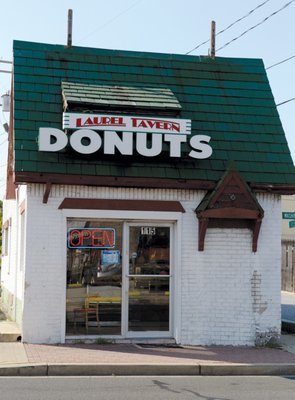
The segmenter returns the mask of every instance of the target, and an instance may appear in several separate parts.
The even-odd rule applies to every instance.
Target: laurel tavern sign
[[[96,152],[102,148],[103,154],[115,154],[116,150],[123,155],[133,155],[134,147],[137,153],[143,156],[152,157],[158,156],[162,151],[162,147],[163,143],[169,143],[169,153],[170,157],[181,157],[181,144],[186,143],[188,139],[191,150],[188,154],[191,158],[202,159],[210,157],[212,153],[212,149],[209,144],[211,137],[206,135],[195,135],[188,138],[191,133],[191,120],[153,117],[146,117],[119,115],[95,114],[63,113],[63,128],[67,132],[54,128],[39,128],[39,151],[46,151],[55,152],[63,150],[69,144],[77,152],[83,154],[91,154]],[[75,130],[71,133],[68,133],[69,130]]]

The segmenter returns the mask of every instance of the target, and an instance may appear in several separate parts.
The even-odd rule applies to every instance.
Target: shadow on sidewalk
[[[143,348],[139,345],[131,344],[112,344],[108,345],[86,344],[42,345],[25,344],[26,351],[29,359],[32,357],[34,361],[38,360],[46,362],[66,362],[74,359],[78,362],[107,362],[130,363],[147,361],[152,363],[161,362],[165,362],[204,361],[216,362],[239,363],[295,363],[295,355],[281,349],[265,348],[221,346],[213,346],[207,347],[203,346],[175,347],[158,346],[151,348]]]

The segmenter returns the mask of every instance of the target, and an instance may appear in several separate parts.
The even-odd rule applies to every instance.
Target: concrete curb
[[[0,365],[0,376],[113,376],[150,376],[154,375],[159,376],[196,376],[201,375],[206,376],[257,375],[275,376],[290,375],[295,375],[295,364],[201,364],[109,364],[79,364],[75,363],[71,364],[56,364],[51,363],[47,364],[16,364]]]
[[[198,364],[194,365],[168,364],[86,364],[48,364],[48,376],[60,376],[65,375],[69,376],[82,375],[93,375],[102,376],[119,375],[123,376],[166,375],[199,375],[200,369]]]
[[[0,365],[0,376],[47,376],[48,374],[48,365],[46,364],[8,364],[6,365]]]
[[[268,376],[295,375],[295,363],[285,364],[281,364],[276,364],[214,364],[200,364],[200,375],[216,376],[243,375],[266,375]]]

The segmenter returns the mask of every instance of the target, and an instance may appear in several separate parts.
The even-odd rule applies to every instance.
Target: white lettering
[[[151,134],[136,132],[136,149],[138,153],[143,156],[150,157],[158,156],[162,151],[162,139],[166,142],[170,143],[170,157],[181,157],[181,145],[187,141],[187,135],[163,134]],[[102,146],[102,139],[98,132],[88,129],[80,129],[73,132],[69,138],[70,145],[77,152],[83,154],[92,154],[99,150]],[[116,149],[123,155],[133,155],[133,132],[122,132],[121,137],[114,131],[104,131],[104,140],[103,153],[114,155]],[[57,152],[62,150],[68,145],[68,136],[61,130],[54,128],[39,128],[39,137],[38,141],[39,147],[39,151]],[[191,137],[189,143],[192,149],[187,156],[197,159],[205,159],[210,157],[213,151],[209,143],[212,137],[205,135],[196,135]]]
[[[97,151],[98,151],[101,146],[102,142],[102,140],[98,133],[92,130],[86,129],[82,129],[74,132],[73,133],[70,137],[70,143],[73,149],[82,154],[91,154]],[[90,142],[86,144],[82,143],[83,138]]]
[[[123,132],[122,135],[122,140],[119,136],[117,132],[111,131],[105,131],[104,134],[104,154],[115,154],[115,148],[117,148],[119,152],[123,155],[132,155],[133,153],[133,133],[131,132]]]
[[[136,136],[136,148],[138,153],[144,156],[148,157],[152,157],[156,156],[160,154],[162,150],[162,135],[158,134],[151,135],[151,145],[148,149],[147,144],[147,139],[148,137],[146,133],[137,133]]]
[[[68,140],[67,135],[62,131],[58,129],[54,128],[39,128],[39,137],[38,141],[39,147],[39,151],[45,151],[56,152],[61,150],[64,149],[67,144]]]
[[[190,146],[195,150],[192,150],[189,154],[190,157],[198,159],[205,159],[210,157],[213,151],[211,146],[207,143],[209,143],[212,137],[205,135],[194,135],[190,140]]]
[[[164,137],[164,141],[169,142],[170,142],[170,157],[181,157],[181,143],[186,142],[187,140],[187,135],[178,135],[180,136],[173,134],[165,134]]]

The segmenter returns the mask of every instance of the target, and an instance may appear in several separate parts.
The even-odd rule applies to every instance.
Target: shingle
[[[173,93],[170,89],[152,88],[145,88],[131,87],[112,85],[95,85],[67,82],[62,82],[62,89],[63,95],[69,106],[74,103],[83,104],[89,104],[93,105],[106,104],[116,106],[121,106],[143,108],[150,108],[181,109],[181,106]]]
[[[14,41],[14,82],[15,98],[14,121],[16,158],[15,170],[76,174],[112,176],[165,177],[169,179],[191,179],[217,181],[223,173],[230,158],[235,158],[244,178],[247,182],[265,183],[295,183],[293,164],[262,61],[258,59],[217,58],[213,60],[205,56],[192,56],[95,49],[74,47],[69,49],[63,46]],[[68,89],[68,98],[73,102],[92,104],[107,101],[116,106],[124,100],[126,105],[134,100],[143,107],[162,109],[177,107],[177,101],[181,106],[179,117],[192,119],[192,135],[201,134],[210,135],[213,153],[209,160],[194,160],[185,155],[180,159],[167,161],[165,152],[153,162],[144,158],[127,158],[125,163],[115,164],[109,157],[104,160],[92,158],[87,161],[71,157],[66,153],[47,155],[38,151],[37,139],[39,126],[49,126],[61,129],[62,117],[61,82],[69,82],[73,85]],[[123,96],[119,97],[110,89],[115,86],[126,88],[128,100]],[[172,93],[173,97],[160,100],[163,93]],[[149,87],[156,89],[152,96],[148,92]],[[190,151],[187,143],[182,149]],[[84,89],[77,92],[77,84]]]

